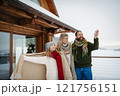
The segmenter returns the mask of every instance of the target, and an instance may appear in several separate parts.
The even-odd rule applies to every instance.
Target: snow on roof
[[[35,3],[29,0],[18,0],[21,2],[31,7],[44,14],[57,20],[65,24],[70,25],[66,23],[58,17],[44,8],[43,8],[39,5],[38,5]],[[71,25],[71,27],[72,27],[72,26]]]

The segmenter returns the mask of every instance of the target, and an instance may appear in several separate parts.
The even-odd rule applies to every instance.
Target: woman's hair
[[[46,51],[46,56],[48,56],[49,57],[51,52],[49,47],[49,50]]]
[[[60,51],[61,46],[64,38],[69,35],[65,33],[62,33],[60,36],[57,46],[57,51]]]

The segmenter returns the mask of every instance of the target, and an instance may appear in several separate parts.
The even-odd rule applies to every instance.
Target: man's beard
[[[84,41],[84,37],[80,38],[75,39],[78,41]]]

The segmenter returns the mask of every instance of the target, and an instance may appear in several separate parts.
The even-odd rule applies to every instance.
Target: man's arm
[[[94,36],[94,43],[92,43],[88,42],[88,43],[89,50],[93,51],[91,50],[97,50],[99,47],[99,42],[98,35],[99,31],[97,30],[96,29]]]

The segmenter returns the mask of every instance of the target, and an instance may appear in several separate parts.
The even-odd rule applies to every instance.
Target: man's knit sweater
[[[99,38],[94,39],[94,43],[88,42],[87,48],[88,46],[88,51],[87,55],[85,59],[82,57],[82,46],[80,47],[77,46],[77,49],[75,51],[77,50],[77,54],[78,52],[77,57],[77,61],[74,60],[75,68],[80,68],[92,66],[91,61],[92,63],[91,57],[91,53],[93,50],[97,50],[99,48],[99,44],[98,39]],[[74,44],[71,46],[74,47]],[[76,54],[75,53],[75,55],[76,55]]]

